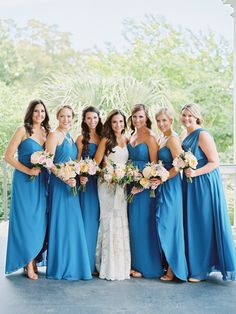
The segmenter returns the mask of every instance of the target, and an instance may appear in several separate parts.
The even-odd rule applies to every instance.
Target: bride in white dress
[[[99,273],[99,278],[110,280],[122,280],[130,278],[131,257],[130,256],[130,245],[128,224],[127,211],[127,205],[125,189],[118,185],[109,185],[100,182],[98,185],[98,193],[100,205],[100,221],[96,251],[96,267]],[[125,116],[122,111],[114,109],[110,112],[104,125],[104,135],[98,147],[95,157],[97,163],[105,162],[110,159],[116,163],[126,163],[128,159],[127,140],[123,134],[126,127],[126,121]]]

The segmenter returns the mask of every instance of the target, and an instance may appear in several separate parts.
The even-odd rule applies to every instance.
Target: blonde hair
[[[182,111],[186,109],[187,110],[197,119],[196,123],[200,125],[203,123],[203,118],[202,116],[200,107],[196,104],[195,103],[191,103],[189,104],[185,104],[181,109],[181,114],[182,112]]]
[[[62,110],[66,108],[70,110],[71,110],[72,114],[72,118],[74,118],[75,114],[73,109],[70,105],[64,104],[66,105],[60,105],[57,110],[56,115],[57,120],[59,116],[59,115]]]
[[[163,107],[159,109],[155,115],[155,119],[157,120],[157,117],[162,114],[164,114],[170,119],[174,120],[174,115],[173,111],[169,108],[165,107]]]

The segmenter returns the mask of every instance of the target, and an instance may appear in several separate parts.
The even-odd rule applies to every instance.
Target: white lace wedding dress
[[[125,189],[118,185],[112,186],[99,182],[98,185],[98,191],[100,206],[100,221],[96,251],[96,267],[99,273],[99,278],[110,280],[122,280],[130,278],[131,257],[130,256],[130,245],[128,224],[127,211],[127,205]],[[113,149],[114,153],[109,154],[106,158],[118,163],[126,163],[128,159],[128,151],[126,146],[122,148],[117,146]]]

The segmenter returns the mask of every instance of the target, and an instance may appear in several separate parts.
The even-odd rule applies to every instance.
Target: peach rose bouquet
[[[154,178],[161,180],[163,182],[164,182],[168,179],[169,175],[169,173],[165,168],[162,163],[162,161],[158,161],[157,163],[151,162],[153,163],[147,163],[142,172],[143,176],[143,177],[140,182],[141,185],[146,189],[146,188],[150,188],[150,196],[151,198],[155,198],[155,191],[156,187],[152,184],[151,179]]]
[[[190,151],[180,153],[180,155],[175,158],[174,159],[172,164],[174,167],[176,171],[178,171],[190,168],[192,169],[196,169],[198,163],[197,159],[191,151],[189,150]],[[192,183],[192,179],[191,177],[187,177],[187,182],[188,182]]]
[[[78,175],[86,177],[92,176],[98,174],[100,170],[98,165],[95,160],[88,158],[84,159],[82,159],[78,162],[80,167],[80,171],[78,174]],[[79,187],[79,191],[84,192],[86,191],[86,184],[81,184]]]
[[[36,168],[40,168],[40,169],[44,167],[45,168],[50,170],[53,165],[53,159],[54,155],[49,153],[46,151],[36,151],[31,155],[30,160],[31,164]],[[30,178],[29,178],[31,181],[35,179],[35,176],[30,176]]]

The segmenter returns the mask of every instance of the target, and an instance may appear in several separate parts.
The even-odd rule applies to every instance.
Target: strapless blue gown
[[[71,195],[70,190],[70,186],[52,174],[50,180],[49,197],[49,228],[48,251],[47,278],[52,279],[64,279],[68,280],[91,279],[91,272],[87,246],[84,229],[79,200],[79,197]],[[75,160],[77,156],[77,148],[75,144],[68,133],[61,145],[57,146],[54,159],[54,163],[57,164],[71,160]]]
[[[232,234],[222,182],[221,176],[218,168],[209,173],[194,177],[192,183],[187,183],[185,174],[183,178],[184,206],[185,235],[186,245],[186,253],[189,270],[189,276],[201,280],[206,279],[207,275],[212,271],[219,271],[223,274],[223,279],[235,279],[236,261],[235,251]],[[191,150],[198,160],[198,168],[204,166],[208,161],[206,156],[198,144],[199,140],[199,133],[205,129],[199,128],[187,136],[184,140],[182,146],[185,151]]]
[[[96,247],[98,231],[99,221],[99,203],[98,198],[97,177],[95,176],[90,176],[88,181],[86,185],[86,192],[80,192],[79,195],[83,220],[84,224],[85,234],[87,242],[91,271],[95,271],[95,263]],[[95,155],[98,146],[94,143],[89,143],[88,148],[88,153],[83,158],[89,157],[89,158],[93,159]]]
[[[156,219],[155,215],[156,213],[155,200],[150,198],[150,190],[144,190],[134,196],[134,200],[129,206],[129,225],[130,233],[131,255],[131,268],[142,273],[144,277],[149,278],[159,277],[163,274],[163,270],[161,258],[161,251],[156,230]],[[142,171],[145,165],[145,164],[149,162],[149,154],[147,145],[144,143],[137,144],[134,148],[129,142],[128,146],[129,158],[133,163],[136,166]]]
[[[186,281],[188,276],[188,272],[185,254],[184,234],[183,223],[183,212],[182,189],[182,183],[180,174],[177,174],[176,176],[168,180],[159,186],[156,192],[157,209],[156,213],[157,231],[159,236],[161,247],[164,253],[167,262],[175,276],[181,280]],[[158,160],[161,160],[166,169],[169,170],[173,167],[172,165],[173,159],[170,150],[165,146],[160,149],[158,153]]]
[[[28,180],[30,176],[16,169],[15,169],[13,174],[11,202],[7,250],[6,265],[5,272],[8,274],[26,266],[32,259],[38,259],[39,255],[43,247],[46,234],[47,221],[46,208],[46,191],[47,177],[46,170],[42,169],[41,173],[35,177],[33,181]],[[27,138],[18,146],[18,159],[21,163],[30,168],[32,167],[30,160],[31,155],[35,152],[44,150],[42,146],[32,138]]]

